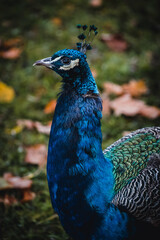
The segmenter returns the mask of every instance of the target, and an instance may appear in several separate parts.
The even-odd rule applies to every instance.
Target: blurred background
[[[99,33],[92,43],[93,49],[87,53],[87,58],[101,94],[103,101],[103,117],[102,121],[103,149],[127,133],[146,126],[159,126],[160,117],[160,18],[158,0],[146,1],[91,0],[23,0],[1,0],[0,5],[0,125],[0,239],[5,240],[17,239],[22,240],[60,240],[68,238],[60,225],[57,215],[53,212],[50,201],[46,178],[46,160],[50,126],[60,86],[60,77],[50,70],[43,68],[35,68],[31,66],[36,60],[48,57],[58,50],[66,48],[75,48],[79,32],[75,25],[79,24],[96,25]]]

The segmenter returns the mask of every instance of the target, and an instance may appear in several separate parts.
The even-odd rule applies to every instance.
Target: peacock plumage
[[[42,65],[55,71],[62,77],[62,90],[58,98],[51,129],[48,152],[47,169],[47,176],[51,200],[53,207],[58,214],[61,222],[67,233],[75,240],[98,240],[151,239],[159,239],[160,229],[160,127],[151,127],[138,130],[122,138],[102,152],[102,145],[101,121],[102,115],[102,102],[95,82],[86,59],[86,50],[91,48],[89,43],[86,42],[86,35],[82,34],[78,37],[83,41],[77,44],[78,50],[68,49],[60,50],[50,57],[38,61],[33,65]],[[89,34],[93,31],[96,36],[98,30],[93,24],[89,30]],[[78,25],[78,29],[82,27],[85,31],[87,26]]]

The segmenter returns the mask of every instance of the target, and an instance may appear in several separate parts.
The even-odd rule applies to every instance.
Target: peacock
[[[59,216],[62,225],[69,236],[75,240],[102,240],[153,239],[160,239],[160,127],[148,127],[137,130],[121,138],[102,152],[102,136],[101,129],[102,107],[102,101],[96,83],[86,59],[86,51],[91,49],[91,39],[98,33],[96,25],[82,25],[78,24],[77,26],[83,32],[77,37],[81,40],[77,44],[77,49],[66,49],[60,50],[49,57],[35,62],[34,65],[41,65],[53,70],[62,77],[62,88],[59,94],[51,128],[48,151],[47,168],[47,176],[52,206]]]

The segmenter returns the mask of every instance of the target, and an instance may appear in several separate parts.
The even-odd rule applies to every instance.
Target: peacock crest
[[[86,53],[87,50],[91,50],[92,49],[91,44],[94,38],[98,33],[97,28],[95,25],[90,25],[89,27],[86,25],[84,25],[78,24],[77,27],[78,28],[80,32],[78,36],[78,39],[82,41],[78,42],[77,43],[77,49],[81,52]]]

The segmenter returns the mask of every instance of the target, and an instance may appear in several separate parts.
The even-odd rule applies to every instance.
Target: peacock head
[[[65,77],[75,76],[79,74],[84,67],[86,63],[86,54],[83,53],[77,50],[69,49],[64,49],[57,52],[50,57],[45,58],[37,61],[33,64],[38,66],[41,65],[53,70],[58,73],[58,74],[64,78]]]
[[[40,66],[44,66],[55,71],[57,73],[64,78],[74,78],[83,73],[86,66],[87,67],[88,65],[86,59],[86,51],[91,49],[91,45],[90,44],[94,37],[98,32],[97,33],[97,28],[93,25],[92,24],[89,28],[88,35],[87,37],[84,33],[88,27],[87,25],[82,25],[78,24],[77,27],[78,28],[83,30],[83,33],[79,34],[78,38],[82,41],[77,43],[77,50],[71,49],[64,49],[57,52],[50,57],[48,57],[37,61],[32,65]]]

